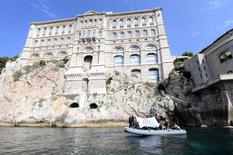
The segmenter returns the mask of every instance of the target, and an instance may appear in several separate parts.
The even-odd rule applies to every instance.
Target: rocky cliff
[[[233,82],[231,81],[225,82],[221,82],[196,92],[192,92],[193,85],[191,77],[189,73],[181,69],[176,71],[174,70],[170,73],[169,78],[161,83],[162,84],[162,88],[170,98],[172,98],[176,106],[176,115],[178,116],[180,123],[189,126],[224,126],[229,125],[228,120],[228,109],[227,100],[233,100]]]
[[[80,95],[64,95],[64,74],[66,70],[66,65],[60,65],[59,62],[50,62],[44,63],[39,62],[36,64],[17,69],[7,69],[3,71],[0,80],[0,118],[1,124],[9,124],[17,126],[56,126],[73,127],[96,126],[106,126],[123,125],[127,121],[130,114],[134,114],[143,117],[156,115],[157,117],[170,119],[174,113],[175,105],[169,96],[158,94],[156,85],[149,83],[143,83],[139,78],[131,77],[116,71],[111,71],[106,74],[107,78],[106,82],[107,86],[107,94],[103,95],[99,94],[89,94],[85,92]],[[80,104],[85,104],[84,108],[77,106]]]

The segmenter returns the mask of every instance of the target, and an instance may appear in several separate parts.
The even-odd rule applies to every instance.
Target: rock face
[[[183,71],[172,71],[169,76],[168,80],[164,82],[165,88],[166,93],[172,98],[175,103],[176,107],[179,112],[178,113],[180,121],[187,126],[223,126],[228,125],[229,113],[230,109],[228,109],[227,100],[233,100],[233,81],[221,82],[216,84],[212,86],[198,91],[192,94],[192,81],[185,75]]]
[[[143,117],[156,115],[157,117],[170,119],[173,114],[174,108],[175,110],[174,104],[170,97],[166,96],[162,96],[158,93],[155,85],[150,83],[144,83],[138,78],[125,75],[116,71],[112,71],[108,73],[106,82],[107,88],[107,94],[88,94],[86,91],[79,95],[64,95],[64,78],[65,68],[61,68],[55,63],[50,62],[42,66],[26,66],[20,70],[21,75],[18,78],[15,74],[16,70],[8,69],[2,73],[0,82],[0,121],[5,122],[10,122],[20,126],[25,123],[37,124],[42,123],[52,126],[81,127],[90,125],[90,123],[95,124],[107,122],[127,122],[129,115],[132,114]],[[77,103],[80,107],[72,108],[69,106],[73,103]]]

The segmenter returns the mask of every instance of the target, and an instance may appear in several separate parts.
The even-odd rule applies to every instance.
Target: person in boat
[[[130,116],[128,120],[129,126],[130,127],[132,127],[132,117]]]
[[[134,118],[135,118],[133,114],[129,117],[129,127],[134,127],[135,126],[134,122]]]
[[[166,130],[169,129],[169,125],[168,120],[165,120],[165,125],[164,123],[165,127]]]
[[[138,129],[139,127],[139,122],[138,122],[136,117],[133,117],[133,127]]]
[[[177,130],[181,130],[181,129],[178,125],[174,123],[173,127],[172,128],[172,129]]]

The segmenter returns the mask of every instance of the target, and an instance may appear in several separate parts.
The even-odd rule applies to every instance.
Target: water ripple
[[[233,146],[232,140],[233,138],[233,131],[229,129],[188,129],[188,136],[162,136],[140,137],[129,137],[124,133],[122,128],[99,128],[95,129],[89,128],[85,129],[39,128],[0,128],[0,154],[21,155],[29,155],[33,154],[37,155],[51,155],[55,154],[60,155],[97,155],[123,155],[131,154],[135,155],[148,154],[205,154],[213,154],[217,153],[224,154],[231,154]]]

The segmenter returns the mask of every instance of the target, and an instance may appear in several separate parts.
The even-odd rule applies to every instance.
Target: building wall
[[[233,53],[233,38],[232,34],[228,34],[219,40],[218,40],[213,44],[201,53],[198,54],[194,56],[185,63],[185,66],[186,70],[190,71],[194,84],[195,88],[196,87],[203,85],[207,85],[221,76],[219,75],[232,74],[233,72],[233,57],[232,59]],[[230,54],[229,58],[222,59],[220,58],[221,56],[227,54],[225,53]]]
[[[88,79],[89,87],[93,87],[90,84],[97,80],[100,81],[99,87],[102,91],[104,80],[104,74],[109,70],[117,70],[130,75],[136,74],[144,81],[158,82],[160,80],[168,77],[169,72],[173,69],[173,60],[170,54],[170,51],[164,25],[161,9],[148,10],[118,13],[104,12],[100,13],[92,11],[86,13],[75,18],[37,23],[32,23],[23,52],[20,59],[32,63],[41,59],[47,60],[60,59],[69,56],[71,59],[70,68],[66,74],[67,86],[66,88],[73,89],[73,93],[77,91],[77,86],[81,84],[83,79]],[[88,64],[84,59],[91,59],[91,68],[86,67]],[[137,61],[138,55],[141,59],[137,63],[132,63]],[[72,84],[72,81],[77,84],[72,88]],[[159,78],[155,78],[155,72],[157,77]],[[154,62],[152,59],[155,57]]]
[[[211,74],[212,78],[216,77],[220,74],[228,74],[229,71],[233,72],[233,60],[232,58],[228,60],[221,62],[219,56],[227,51],[229,51],[233,56],[233,40],[229,41],[231,42],[228,42],[222,46],[221,46],[215,50],[210,54],[207,54],[206,57],[206,61],[208,62],[208,66],[212,66],[210,67],[209,67]]]
[[[214,42],[198,54],[194,56],[185,63],[185,69],[191,73],[191,77],[194,84],[193,91],[201,101],[196,105],[194,104],[190,106],[195,106],[202,118],[203,124],[211,125],[228,125],[233,123],[233,76],[232,72],[233,68],[233,34],[233,30],[230,30],[219,38]]]

